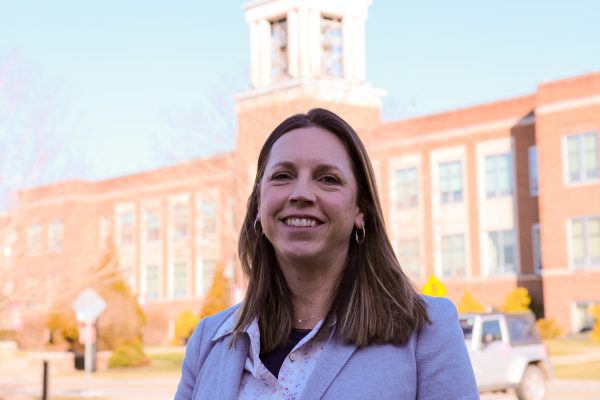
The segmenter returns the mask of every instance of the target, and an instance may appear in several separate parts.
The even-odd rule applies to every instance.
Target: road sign
[[[73,307],[77,314],[77,318],[81,320],[90,322],[95,320],[102,312],[106,308],[106,303],[93,289],[89,288],[83,291],[76,299],[73,305]]]

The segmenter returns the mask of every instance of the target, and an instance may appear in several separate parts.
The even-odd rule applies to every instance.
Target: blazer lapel
[[[217,379],[215,383],[216,389],[216,399],[231,400],[237,399],[242,375],[249,349],[250,341],[247,335],[242,335],[238,340],[234,347],[229,348],[229,338],[222,341],[222,350],[219,365],[219,369]]]
[[[345,344],[342,339],[336,339],[334,335],[328,342],[320,355],[316,365],[309,378],[306,384],[301,400],[321,399],[323,395],[348,360],[357,349],[356,345]]]

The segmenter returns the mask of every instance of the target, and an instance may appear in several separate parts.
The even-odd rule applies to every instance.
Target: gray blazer
[[[375,399],[379,400],[394,399],[442,399],[446,400],[479,399],[474,376],[454,305],[447,299],[424,296],[432,324],[412,334],[405,345],[378,344],[359,348],[337,339],[330,339],[322,352],[301,396],[301,400],[318,399]],[[235,347],[229,348],[230,336],[226,335],[212,340],[218,329],[239,306],[235,306],[201,321],[188,343],[182,369],[182,375],[175,396],[175,400],[221,400],[236,399],[249,347],[249,338],[245,335],[240,337]]]

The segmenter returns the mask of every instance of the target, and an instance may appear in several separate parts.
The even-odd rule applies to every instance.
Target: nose
[[[314,192],[314,188],[310,180],[310,179],[303,178],[299,178],[295,180],[292,190],[290,194],[289,199],[292,203],[311,203],[316,201],[316,196]]]

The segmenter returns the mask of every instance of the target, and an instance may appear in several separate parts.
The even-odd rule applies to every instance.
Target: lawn
[[[593,342],[589,339],[577,338],[563,338],[559,339],[547,340],[545,342],[548,348],[550,356],[556,356],[572,354],[586,353],[593,349],[600,350],[600,342]]]

